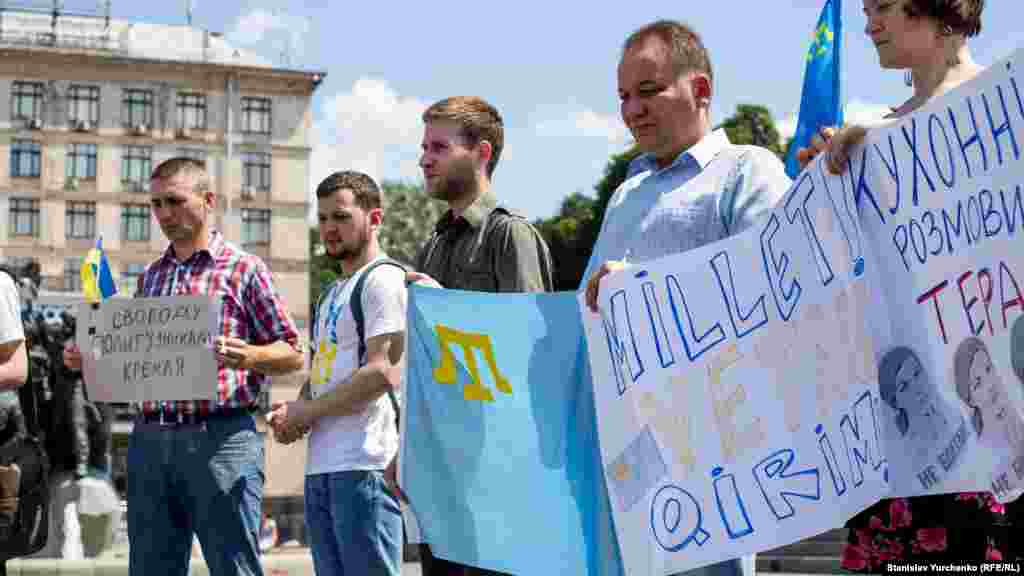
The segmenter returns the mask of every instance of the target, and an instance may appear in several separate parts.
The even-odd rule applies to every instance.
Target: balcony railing
[[[120,42],[116,39],[111,37],[85,34],[59,33],[4,29],[0,29],[0,46],[23,46],[61,48],[93,50],[108,52],[116,52],[120,50]]]

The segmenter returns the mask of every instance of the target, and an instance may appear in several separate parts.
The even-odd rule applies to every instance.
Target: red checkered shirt
[[[138,282],[136,297],[153,297],[175,295],[220,295],[222,304],[217,320],[220,335],[238,338],[254,345],[265,345],[284,340],[298,350],[299,336],[297,329],[273,283],[270,270],[261,259],[226,241],[219,231],[210,231],[208,249],[198,250],[183,262],[178,262],[174,255],[173,246],[168,246],[162,257],[150,264]],[[253,407],[256,403],[267,376],[254,371],[227,368],[218,364],[217,377],[217,400],[213,406],[209,400],[170,402],[143,401],[141,408],[144,413],[154,413],[161,409],[167,414],[204,414],[221,409]]]

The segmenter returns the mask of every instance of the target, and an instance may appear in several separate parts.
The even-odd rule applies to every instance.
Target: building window
[[[25,140],[13,140],[11,147],[11,175],[14,177],[33,177],[38,178],[40,174],[41,146],[36,142]]]
[[[43,110],[42,109],[44,90],[44,85],[40,82],[32,82],[14,81],[12,88],[12,117],[23,119],[41,119]]]
[[[93,202],[68,202],[66,209],[66,237],[70,239],[76,239],[91,238],[95,237],[96,213],[96,204]]]
[[[19,236],[38,237],[40,226],[40,207],[38,199],[24,198],[11,198],[9,205],[9,214],[10,218],[9,225],[11,236]]]
[[[204,94],[184,93],[179,93],[177,97],[177,119],[179,128],[194,129],[206,129],[206,97]]]
[[[241,214],[242,222],[241,239],[243,244],[269,244],[270,240],[270,209],[242,209]]]
[[[153,93],[151,90],[133,89],[125,89],[122,94],[122,122],[124,126],[131,127],[140,125],[144,125],[148,127],[153,126]]]
[[[271,101],[269,98],[247,97],[241,98],[242,116],[242,131],[246,133],[267,134],[271,134]]]
[[[134,191],[143,192],[147,190],[147,184],[150,178],[152,170],[152,146],[125,146],[123,152],[121,178],[122,182]]]
[[[150,209],[149,205],[133,204],[122,206],[121,231],[121,238],[126,241],[134,242],[150,240]]]
[[[261,190],[269,190],[271,185],[271,155],[263,153],[243,153],[242,157],[243,169],[243,186],[250,187]]]
[[[66,258],[63,273],[63,287],[64,291],[73,292],[79,292],[82,290],[81,275],[82,258]]]
[[[141,263],[127,263],[120,276],[120,284],[119,291],[128,295],[134,295],[137,289],[138,283],[138,279],[145,271],[146,265]]]
[[[92,126],[97,126],[99,119],[99,99],[100,91],[98,86],[71,85],[68,90],[68,120],[73,123],[79,121],[89,122]]]
[[[207,152],[205,149],[197,148],[180,148],[177,152],[177,156],[188,158],[205,163],[207,160]]]
[[[73,143],[68,145],[65,167],[65,174],[67,178],[90,179],[95,179],[96,175],[97,152],[97,148],[96,144],[79,144]]]

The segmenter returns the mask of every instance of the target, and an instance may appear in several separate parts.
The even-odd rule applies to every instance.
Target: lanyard
[[[360,276],[366,273],[366,269],[374,262],[387,257],[381,254],[377,258],[363,266],[362,268],[343,282],[336,282],[332,289],[329,302],[325,327],[328,331],[327,336],[331,342],[337,344],[337,321],[341,312],[345,307],[346,302],[338,302],[343,295],[350,295],[351,291],[345,289],[350,286],[354,288]],[[319,346],[319,336],[320,322],[318,321],[314,326],[314,332],[313,337]]]
[[[336,282],[332,288],[328,302],[327,315],[324,326],[328,329],[327,337],[332,343],[337,343],[336,324],[342,308],[338,301],[344,291],[343,288],[347,283],[348,282]],[[314,340],[319,342],[320,322],[314,325]]]

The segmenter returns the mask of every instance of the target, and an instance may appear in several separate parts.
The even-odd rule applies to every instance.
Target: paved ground
[[[13,560],[8,563],[8,576],[122,576],[127,573],[127,562],[128,550],[126,542],[120,542],[95,561],[78,562],[46,560]],[[807,556],[798,555],[803,552],[813,551],[812,542],[803,543],[809,550],[793,549],[796,554],[780,555],[776,552],[759,555],[758,574],[786,576],[833,575],[843,574],[838,569],[838,557],[826,554]],[[296,546],[285,546],[273,550],[264,556],[265,576],[315,576],[308,548]],[[409,562],[403,565],[402,576],[423,576],[418,562]],[[191,576],[209,576],[200,557],[195,555],[191,572]]]
[[[758,573],[789,576],[803,576],[811,574],[840,574],[838,552],[842,535],[840,531],[832,531],[804,541],[758,555]],[[126,534],[120,533],[115,539],[115,544],[99,558],[92,562],[79,563],[48,560],[12,560],[8,565],[8,576],[45,576],[58,573],[64,576],[121,576],[127,572],[128,546]],[[264,556],[265,576],[314,576],[309,550],[294,542],[274,549]],[[194,550],[192,576],[208,576],[197,546]],[[402,576],[423,576],[418,560],[403,564]]]
[[[64,576],[121,576],[127,572],[128,549],[126,544],[121,544],[109,550],[99,558],[91,561],[79,562],[54,560],[50,559],[13,560],[8,563],[8,576],[45,576],[51,574],[60,574]],[[840,574],[837,556],[823,555],[804,556],[795,554],[783,555],[767,553],[758,556],[758,573],[789,576],[823,575]],[[264,556],[265,576],[315,576],[308,548],[286,546],[273,550]],[[423,576],[418,560],[403,564],[402,576]],[[193,557],[192,576],[209,576],[200,557],[197,553]]]
[[[265,555],[271,568],[266,572],[264,576],[305,576],[307,572],[309,576],[314,574],[308,548],[278,548]],[[104,559],[115,559],[127,561],[127,546],[119,546],[103,555]],[[402,576],[422,576],[421,568],[418,562],[408,562],[403,565]],[[274,561],[288,559],[287,567],[280,570],[273,569]],[[302,570],[308,566],[308,572]],[[298,559],[309,559],[304,562]],[[200,558],[194,555],[194,559]]]
[[[8,576],[122,576],[127,573],[127,566],[118,568],[110,565],[91,567],[87,567],[68,561],[51,561],[45,565],[41,564],[36,560],[32,566],[25,565],[23,561],[13,560],[8,563]],[[300,569],[290,567],[285,569],[272,569],[267,571],[266,576],[313,576],[312,568]],[[402,576],[422,576],[419,564],[408,563],[403,566]],[[761,574],[771,574],[775,576],[812,576],[811,574],[795,573],[773,573],[757,572]],[[196,576],[206,576],[205,571],[193,570],[192,574]],[[829,576],[840,576],[841,572],[832,572]],[[813,576],[819,576],[823,573],[818,573]]]

